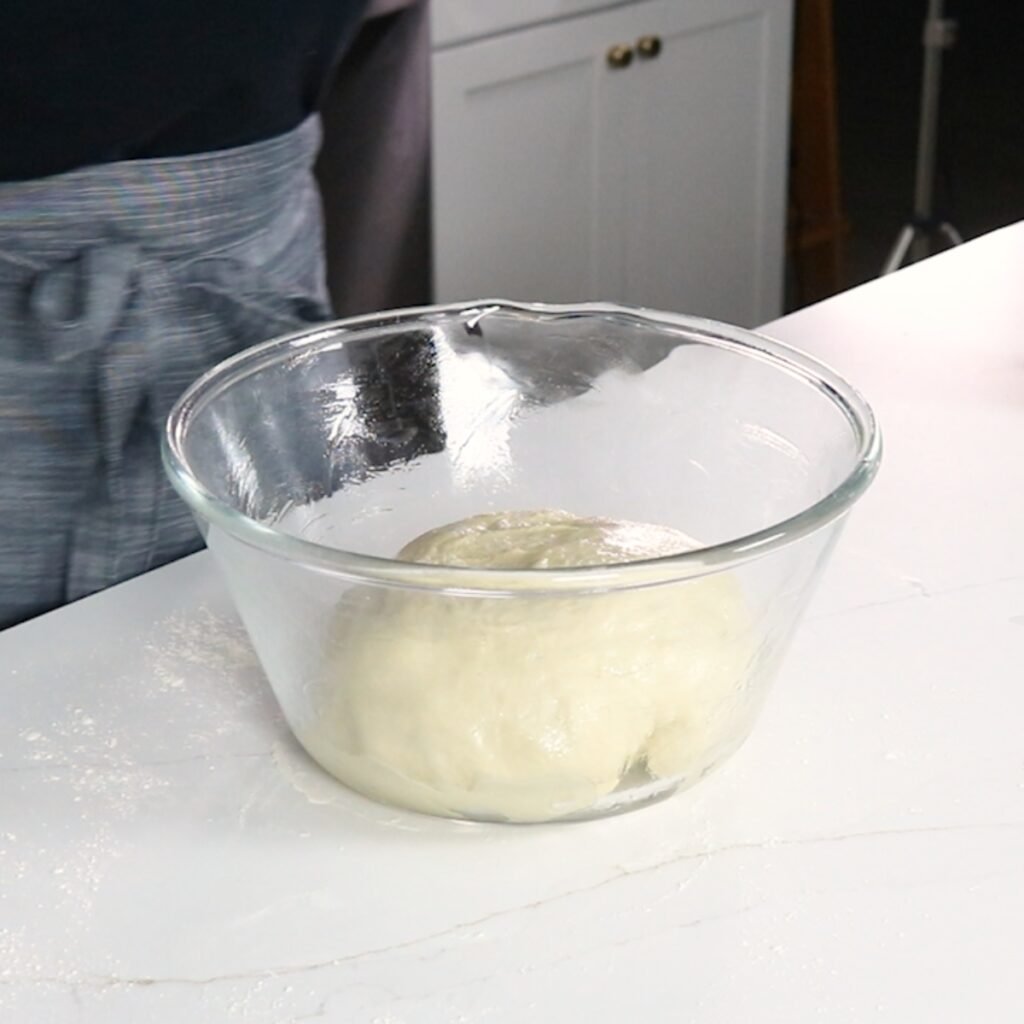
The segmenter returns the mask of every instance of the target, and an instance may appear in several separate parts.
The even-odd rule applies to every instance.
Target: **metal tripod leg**
[[[938,226],[938,232],[946,236],[952,245],[959,245],[963,244],[963,237],[955,227],[949,221],[943,221]]]
[[[936,219],[934,208],[935,165],[938,140],[938,120],[942,54],[955,43],[956,22],[944,17],[944,0],[929,0],[922,39],[924,54],[913,217],[902,229],[881,271],[882,275],[890,274],[899,268],[911,253],[916,260],[928,255],[928,242],[941,234],[954,245],[963,243],[960,234],[950,223]]]
[[[903,227],[881,271],[883,277],[899,269],[907,255],[916,233],[915,226],[907,224]]]
[[[928,226],[908,224],[903,227],[881,271],[881,276],[887,275],[897,270],[902,266],[915,242],[926,244],[931,236],[943,235],[952,246],[963,244],[963,238],[957,229],[947,220]]]

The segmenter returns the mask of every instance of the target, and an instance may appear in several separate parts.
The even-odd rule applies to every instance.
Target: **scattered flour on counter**
[[[224,738],[226,732],[246,733],[245,711],[264,721],[263,704],[272,704],[246,633],[236,620],[202,607],[154,622],[150,632],[127,647],[116,673],[83,672],[84,686],[68,691],[75,699],[57,705],[16,732],[10,759],[17,763],[0,785],[22,787],[21,808],[38,805],[40,811],[24,818],[23,828],[0,830],[0,926],[4,923],[5,905],[38,905],[39,925],[20,914],[18,929],[0,929],[0,978],[32,984],[35,978],[69,986],[80,984],[83,961],[96,971],[104,953],[88,947],[97,917],[118,879],[119,865],[140,853],[136,846],[151,820],[158,820],[165,799],[181,805],[176,763],[238,749]]]
[[[24,730],[18,735],[30,749],[21,759],[40,772],[37,778],[47,785],[59,787],[70,793],[72,802],[82,805],[81,812],[97,820],[122,820],[133,815],[141,797],[167,786],[167,781],[141,765],[129,754],[121,749],[118,736],[111,731],[116,727],[100,709],[90,712],[79,706],[67,705],[63,716],[48,723],[45,733],[39,729]]]
[[[147,668],[165,690],[178,690],[187,687],[191,678],[197,675],[204,677],[212,676],[230,686],[233,693],[247,698],[253,695],[248,682],[252,675],[260,672],[258,660],[243,626],[237,619],[219,615],[204,605],[186,614],[174,614],[157,624],[144,648],[148,659]]]
[[[201,751],[213,755],[226,750],[229,739],[250,745],[256,730],[265,741],[268,728],[276,735],[282,729],[280,712],[245,629],[235,617],[220,614],[203,605],[185,614],[170,616],[154,626],[144,646],[144,662],[137,670],[152,698],[164,709],[160,714],[172,715],[179,738],[180,753]]]

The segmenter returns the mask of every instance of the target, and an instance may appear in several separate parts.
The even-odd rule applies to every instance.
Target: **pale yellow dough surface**
[[[751,652],[749,618],[737,581],[726,574],[626,592],[487,598],[368,588],[353,591],[339,610],[338,626],[322,679],[322,707],[316,724],[301,739],[326,768],[355,788],[392,803],[436,813],[539,821],[583,810],[616,788],[626,772],[640,770],[652,778],[692,777],[709,766],[742,722],[743,681]],[[429,532],[408,544],[398,557],[419,563],[494,568],[546,568],[609,564],[678,553],[695,546],[690,537],[665,527],[578,517],[557,510],[479,515]]]

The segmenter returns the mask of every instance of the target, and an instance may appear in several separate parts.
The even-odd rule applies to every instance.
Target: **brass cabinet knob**
[[[645,35],[638,39],[636,45],[636,50],[639,56],[644,59],[652,59],[656,57],[660,54],[662,47],[662,42],[659,36],[655,35]]]
[[[609,66],[614,69],[620,69],[629,66],[633,58],[633,48],[625,44],[616,44],[611,46],[606,55],[606,59]]]

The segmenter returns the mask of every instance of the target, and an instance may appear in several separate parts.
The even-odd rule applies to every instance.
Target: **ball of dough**
[[[315,726],[301,737],[311,753],[344,782],[387,802],[435,813],[516,820],[544,820],[586,809],[633,771],[647,778],[697,777],[733,739],[751,647],[748,615],[736,579],[723,574],[615,593],[482,596],[381,588],[354,588],[345,598],[324,673],[322,707]],[[693,540],[669,528],[542,511],[480,515],[428,532],[405,547],[398,558],[427,564],[498,568],[548,568],[619,563],[675,553],[694,547]]]

